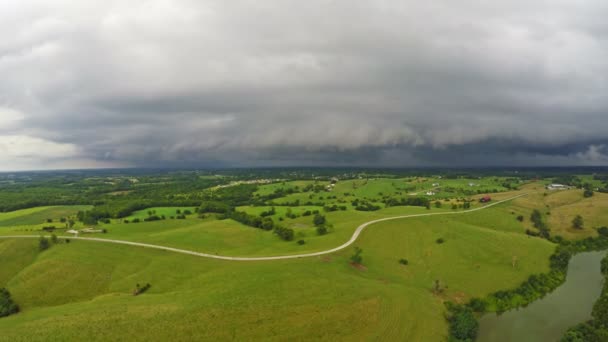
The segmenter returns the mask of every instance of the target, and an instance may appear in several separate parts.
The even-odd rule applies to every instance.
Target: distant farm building
[[[480,198],[479,202],[484,203],[490,202],[491,201],[491,197],[489,196],[482,196],[484,197]]]
[[[551,184],[546,187],[549,190],[565,190],[569,189],[569,187],[565,185],[561,184]]]
[[[426,194],[428,196],[432,196],[436,194],[435,192],[431,191],[427,191]]]

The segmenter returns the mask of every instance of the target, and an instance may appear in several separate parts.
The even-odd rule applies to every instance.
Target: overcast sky
[[[608,2],[604,0],[498,1],[465,0],[425,1],[293,1],[157,0],[153,1],[1,0],[0,13],[0,170],[152,166],[181,167],[315,165],[399,166],[576,165],[608,165]]]

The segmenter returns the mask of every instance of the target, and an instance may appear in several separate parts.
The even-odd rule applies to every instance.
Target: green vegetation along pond
[[[591,318],[592,307],[601,294],[603,278],[600,269],[600,263],[606,252],[587,252],[575,255],[570,261],[566,281],[552,293],[524,308],[503,313],[502,315],[490,314],[485,315],[479,320],[480,326],[478,341],[516,341],[521,342],[532,341],[537,342],[548,341],[552,342],[559,341],[568,328]]]

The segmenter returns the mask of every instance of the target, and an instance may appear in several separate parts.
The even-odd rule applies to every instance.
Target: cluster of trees
[[[282,239],[286,241],[291,241],[294,239],[295,233],[293,229],[284,227],[282,226],[278,226],[274,227],[274,233],[280,237]]]
[[[362,211],[376,211],[382,208],[379,206],[363,200],[359,201],[361,200],[356,199],[351,203],[354,208],[355,206],[355,210]]]
[[[316,229],[318,235],[324,235],[328,233],[327,222],[326,217],[317,213],[313,218],[313,224],[315,225]]]
[[[389,198],[384,201],[385,207],[402,206],[411,206],[430,207],[430,202],[428,198],[418,197],[408,197],[406,198],[402,198],[398,199],[394,198]]]
[[[530,219],[536,229],[538,229],[538,233],[530,230],[526,230],[526,234],[533,236],[539,236],[546,239],[550,239],[550,232],[548,227],[544,221],[541,214],[539,210],[534,209],[530,217]],[[523,219],[519,221],[523,221]]]
[[[347,209],[347,207],[343,205],[338,206],[338,205],[335,204],[331,206],[327,205],[323,207],[323,210],[326,212],[332,212],[340,210],[341,211],[346,211]]]
[[[0,317],[5,317],[19,312],[19,306],[12,300],[10,292],[4,288],[0,288]]]
[[[218,216],[219,219],[232,219],[236,221],[251,227],[258,228],[269,231],[273,230],[275,234],[285,241],[290,241],[294,239],[295,233],[293,229],[284,227],[275,223],[270,216],[262,217],[253,215],[243,212],[231,210]]]
[[[259,215],[262,217],[272,216],[276,214],[276,211],[274,206],[272,206],[270,210],[266,211],[264,211]]]
[[[50,248],[52,245],[60,243],[60,241],[57,235],[53,234],[48,238],[44,236],[40,236],[39,241],[39,249],[40,251],[44,251]],[[69,243],[69,239],[66,239],[65,243]],[[104,233],[106,232],[104,229]]]
[[[446,317],[449,324],[450,341],[455,342],[466,342],[473,341],[476,339],[479,327],[479,324],[472,309],[467,305],[458,305],[447,301],[446,306],[448,313]]]
[[[263,228],[263,222],[272,222],[272,218],[268,217],[263,218],[258,216],[249,214],[244,212],[232,210],[218,216],[219,219],[226,219],[228,218],[234,220],[243,224],[249,226],[257,228]],[[272,230],[272,226],[266,230]]]
[[[222,214],[227,212],[231,210],[231,207],[227,204],[222,202],[216,201],[205,201],[200,205],[198,209],[198,213],[218,213]]]

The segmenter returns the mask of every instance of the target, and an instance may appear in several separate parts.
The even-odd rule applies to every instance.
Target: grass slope
[[[481,221],[476,223],[451,220],[452,216],[395,220],[374,225],[363,233],[357,245],[363,248],[364,269],[353,268],[348,262],[352,248],[325,257],[269,262],[227,262],[140,248],[81,241],[53,246],[50,250],[37,254],[35,241],[19,242],[24,244],[1,250],[3,261],[14,264],[6,282],[15,299],[24,309],[23,313],[0,320],[1,340],[44,341],[50,336],[58,340],[190,340],[388,340],[435,341],[445,339],[447,332],[442,301],[447,299],[461,301],[500,289],[514,287],[533,273],[546,271],[553,245],[543,240],[530,238],[525,235],[484,228]],[[138,298],[131,295],[136,283],[150,283],[153,287]],[[430,290],[435,278],[448,287],[442,295],[434,295]],[[512,255],[518,256],[518,268],[511,267]],[[411,263],[404,267],[396,261],[406,257]],[[336,226],[347,223],[347,212]],[[34,256],[23,262],[20,253]],[[446,239],[442,245],[434,242],[439,237]]]
[[[55,224],[59,224],[59,219],[75,215],[79,210],[87,210],[91,208],[91,206],[50,206],[48,207],[39,207],[14,211],[5,213],[0,213],[0,227],[21,226],[40,225],[47,224],[46,219],[52,219]]]

